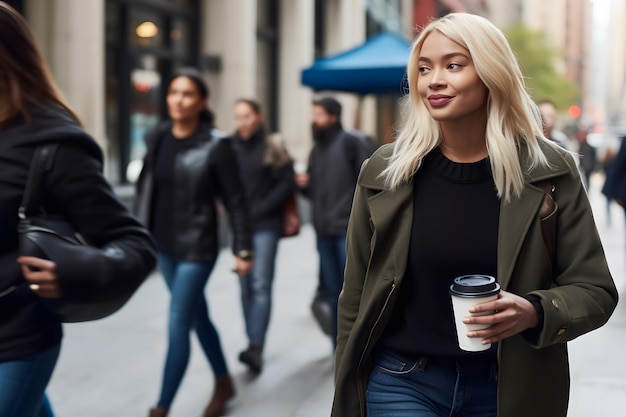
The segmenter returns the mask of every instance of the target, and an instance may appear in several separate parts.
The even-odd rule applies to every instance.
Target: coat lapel
[[[527,185],[521,197],[513,200],[508,203],[501,202],[498,237],[498,255],[497,268],[498,280],[502,288],[506,290],[522,246],[529,229],[538,211],[543,198],[543,191],[536,187]]]
[[[374,252],[387,254],[391,258],[395,276],[399,279],[403,277],[407,262],[413,218],[413,181],[402,184],[392,191],[385,187],[384,182],[379,174],[383,171],[387,164],[387,159],[392,149],[389,145],[385,145],[382,150],[382,157],[369,159],[364,166],[358,184],[374,192],[368,199],[371,221],[376,232],[376,243],[377,248],[373,248]]]
[[[392,192],[385,190],[369,199],[370,207],[371,220],[377,233],[378,239],[384,239],[384,241],[377,241],[376,245],[383,245],[394,249],[390,251],[386,251],[393,259],[394,273],[398,279],[401,279],[406,268],[413,217],[413,184],[409,183],[401,186]]]

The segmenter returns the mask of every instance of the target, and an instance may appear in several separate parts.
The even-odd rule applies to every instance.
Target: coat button
[[[556,310],[560,309],[559,308],[558,300],[556,298],[551,300],[551,303]]]
[[[557,334],[558,336],[562,336],[566,331],[566,329],[564,328],[562,328],[558,330]]]

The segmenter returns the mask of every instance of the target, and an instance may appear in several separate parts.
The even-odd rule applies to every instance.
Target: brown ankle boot
[[[220,417],[223,413],[226,402],[235,395],[235,389],[230,376],[216,377],[214,393],[212,398],[204,411],[203,417]]]
[[[168,410],[164,408],[160,407],[155,407],[150,409],[149,417],[167,417]]]

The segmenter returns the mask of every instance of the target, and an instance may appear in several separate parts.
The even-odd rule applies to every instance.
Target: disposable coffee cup
[[[459,346],[462,350],[475,352],[482,351],[489,349],[492,344],[481,344],[482,338],[478,337],[467,338],[468,331],[478,330],[487,328],[490,325],[474,324],[467,324],[462,321],[466,316],[492,314],[493,312],[470,313],[469,310],[472,306],[496,300],[500,291],[500,287],[494,277],[486,275],[464,275],[454,279],[453,283],[450,287],[450,292],[453,308]]]
[[[301,162],[299,161],[295,163],[294,164],[294,172],[297,174],[302,174],[307,172],[307,165],[305,162]]]

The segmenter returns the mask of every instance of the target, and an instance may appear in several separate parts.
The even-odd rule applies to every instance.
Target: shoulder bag
[[[114,282],[123,280],[123,284],[94,295],[77,288],[62,288],[64,294],[58,299],[40,299],[64,322],[79,322],[95,320],[106,317],[120,309],[128,300],[144,280],[145,276],[136,276],[106,277],[107,273],[96,270],[103,250],[89,245],[66,219],[45,213],[40,203],[45,174],[51,167],[58,144],[50,144],[37,147],[30,167],[21,205],[19,209],[18,234],[20,256],[31,256],[53,260],[57,265],[57,272],[63,285],[62,270],[76,269],[75,265],[92,265],[92,271],[77,271],[86,280],[105,277],[106,282]]]
[[[299,234],[300,226],[300,218],[298,210],[296,194],[295,195],[295,191],[288,199],[285,203],[283,207],[282,220],[282,230],[281,237],[290,237],[295,236]]]

